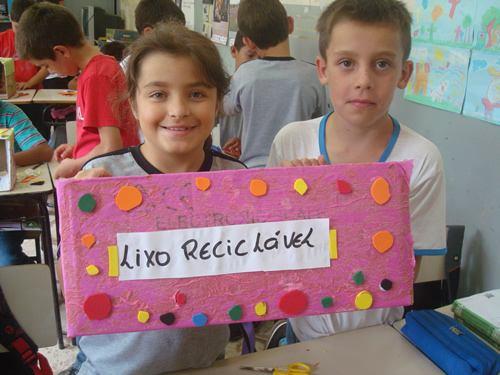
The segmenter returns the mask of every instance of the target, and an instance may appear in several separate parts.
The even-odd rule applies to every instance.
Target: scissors
[[[316,365],[311,366],[301,362],[294,362],[296,363],[289,364],[286,369],[284,368],[261,367],[251,366],[241,366],[240,369],[253,371],[258,372],[268,373],[274,375],[311,375]]]

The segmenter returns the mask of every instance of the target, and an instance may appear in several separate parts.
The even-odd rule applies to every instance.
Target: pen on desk
[[[34,169],[32,170],[36,169],[44,164],[45,163],[40,163],[38,164],[31,168]]]

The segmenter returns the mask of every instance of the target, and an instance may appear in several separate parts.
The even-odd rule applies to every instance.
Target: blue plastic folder
[[[500,360],[499,355],[462,325],[450,317],[433,310],[420,310],[408,313],[405,318],[406,323],[402,330],[407,339],[420,350],[439,367],[448,374],[459,375],[473,374],[496,375],[500,373]]]

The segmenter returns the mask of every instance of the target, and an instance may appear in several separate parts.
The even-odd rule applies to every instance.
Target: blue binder
[[[450,317],[433,310],[420,310],[408,313],[405,318],[406,323],[402,330],[407,339],[420,350],[439,367],[448,374],[459,375],[477,374],[496,375],[500,373],[500,360],[499,355],[462,325]]]

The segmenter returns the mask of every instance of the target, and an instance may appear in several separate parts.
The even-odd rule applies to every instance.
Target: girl
[[[76,177],[81,178],[89,177],[202,171],[245,168],[243,164],[234,159],[211,150],[207,145],[223,97],[228,87],[228,78],[216,48],[207,38],[180,25],[165,25],[155,29],[133,45],[127,73],[128,92],[133,112],[141,127],[145,140],[142,145],[110,153],[90,160]],[[80,353],[73,369],[75,374],[155,374],[184,369],[209,366],[223,352],[228,340],[229,331],[226,325],[208,327],[80,337],[79,341]]]

